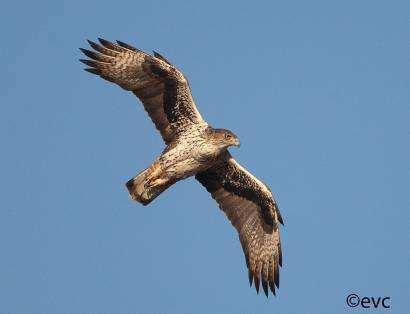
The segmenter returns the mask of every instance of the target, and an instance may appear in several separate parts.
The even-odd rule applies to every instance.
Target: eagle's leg
[[[135,177],[127,182],[126,186],[132,199],[139,202],[144,205],[148,204],[170,186],[175,182],[167,174],[163,169],[160,163],[157,161],[152,165],[143,171]]]
[[[145,185],[146,188],[152,188],[160,186],[165,184],[170,180],[167,178],[155,178],[148,180],[146,184]]]
[[[152,170],[147,175],[145,179],[144,186],[146,188],[152,188],[166,183],[167,181],[166,175],[165,177],[164,174],[162,167],[160,165],[156,166],[155,167],[155,162],[154,165],[150,167]]]

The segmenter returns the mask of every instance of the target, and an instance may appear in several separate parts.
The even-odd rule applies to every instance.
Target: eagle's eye
[[[232,139],[232,135],[228,133],[225,133],[225,139]]]

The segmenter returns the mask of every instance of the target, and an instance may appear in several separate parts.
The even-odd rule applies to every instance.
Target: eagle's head
[[[222,148],[227,148],[231,146],[235,146],[239,147],[240,145],[240,141],[238,137],[232,132],[228,130],[224,129],[213,129],[212,132],[212,138],[215,143],[216,144]]]

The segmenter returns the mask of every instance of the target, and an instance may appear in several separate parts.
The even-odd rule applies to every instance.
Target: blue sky
[[[14,2],[5,3],[1,14],[0,83],[1,199],[0,222],[0,313],[330,313],[361,312],[345,305],[346,296],[353,292],[363,296],[391,296],[392,313],[407,313],[410,290],[409,116],[409,3],[404,1],[334,1],[204,2],[118,1],[106,3],[75,1]],[[212,126],[231,129],[241,138],[242,147],[231,151],[236,158],[271,187],[279,203],[285,223],[282,233],[284,264],[278,297],[268,299],[249,288],[243,254],[235,231],[206,191],[193,179],[180,182],[146,207],[131,202],[124,187],[128,179],[151,163],[164,147],[137,99],[130,94],[83,71],[78,47],[86,47],[85,38],[94,39],[99,36],[122,40],[145,50],[159,50],[188,76],[199,110]]]

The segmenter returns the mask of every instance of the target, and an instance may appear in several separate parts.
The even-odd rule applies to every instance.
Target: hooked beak
[[[235,146],[239,148],[241,146],[241,142],[240,141],[238,138],[236,138],[234,146]]]

